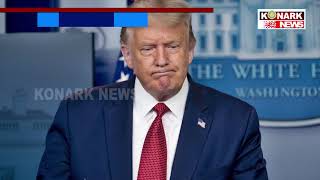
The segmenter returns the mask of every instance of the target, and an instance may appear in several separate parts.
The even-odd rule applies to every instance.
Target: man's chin
[[[164,76],[160,77],[157,81],[157,84],[159,88],[159,90],[161,90],[165,91],[169,89],[170,89],[171,82],[171,78],[168,76]]]
[[[156,92],[157,90],[158,97],[159,99],[157,100],[161,99],[161,101],[164,101],[174,96],[177,92],[178,91],[171,82],[171,83],[164,85],[162,85],[158,84],[157,88]]]

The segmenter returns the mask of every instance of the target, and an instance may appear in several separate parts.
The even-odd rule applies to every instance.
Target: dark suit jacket
[[[68,179],[85,180],[132,180],[132,116],[133,102],[132,98],[101,100],[101,92],[113,89],[133,89],[134,85],[134,78],[128,81],[96,88],[90,91],[94,100],[79,100],[84,94],[78,94],[62,101],[46,139],[46,147],[38,171],[37,179],[50,180],[64,180]],[[257,113],[253,107],[240,100],[194,82],[189,78],[190,85],[182,124],[171,174],[171,180],[224,180],[228,179],[239,180],[267,180],[266,165],[260,145],[260,134]],[[205,129],[198,125],[199,117],[206,123]]]

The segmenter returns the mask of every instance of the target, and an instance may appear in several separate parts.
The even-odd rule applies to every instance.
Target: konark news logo
[[[258,24],[258,29],[305,29],[306,25],[306,10],[304,9],[258,9],[258,21],[257,26]]]

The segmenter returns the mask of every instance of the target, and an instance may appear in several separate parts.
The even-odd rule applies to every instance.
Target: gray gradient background
[[[23,88],[27,95],[25,103],[27,109],[33,109],[45,111],[53,117],[61,99],[45,101],[35,101],[33,93],[34,88],[83,88],[92,87],[93,83],[93,47],[92,34],[86,33],[79,33],[75,34],[65,33],[41,33],[37,34],[29,33],[16,33],[12,34],[0,34],[0,110],[4,105],[11,109],[13,105],[11,99],[16,89]],[[46,130],[32,129],[33,125],[34,119],[19,119],[19,128],[6,130],[0,128],[0,179],[6,177],[6,180],[31,180],[35,178],[40,158],[43,152],[45,139],[47,132]],[[53,118],[41,118],[35,122],[50,124]],[[8,121],[15,121],[0,117],[0,123],[4,124]]]

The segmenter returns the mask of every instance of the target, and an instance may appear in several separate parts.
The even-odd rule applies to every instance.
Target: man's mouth
[[[152,73],[152,76],[155,78],[159,78],[163,76],[172,76],[174,72],[173,70],[169,70],[165,71],[157,71]]]

